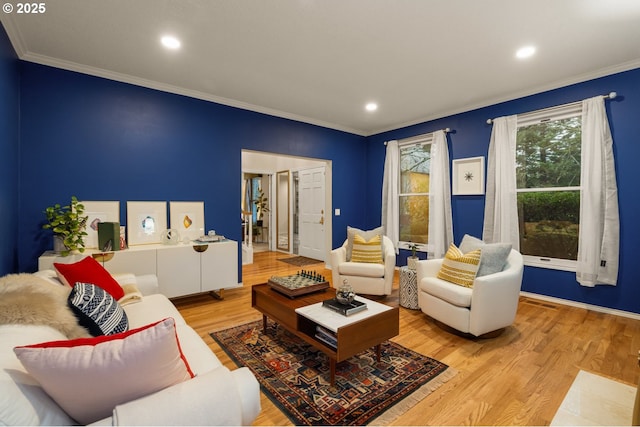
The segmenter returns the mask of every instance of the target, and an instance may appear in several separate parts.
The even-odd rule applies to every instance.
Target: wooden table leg
[[[333,387],[335,384],[336,361],[336,360],[332,358],[330,358],[330,385]]]
[[[267,316],[263,314],[263,332],[266,336],[267,332]]]
[[[381,344],[377,344],[379,345],[376,345],[376,350],[377,362],[380,362],[381,356]]]

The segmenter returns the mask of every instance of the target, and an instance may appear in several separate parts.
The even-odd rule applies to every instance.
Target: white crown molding
[[[466,104],[451,110],[414,120],[381,128],[364,136],[370,136],[407,127],[451,116],[494,105],[541,93],[548,91],[610,75],[638,68],[640,68],[640,59],[631,61],[604,68],[591,72],[575,76],[544,85],[509,94],[510,95],[490,99],[480,103],[470,104]],[[615,88],[611,88],[610,91],[615,91]],[[593,94],[594,97],[599,94]]]
[[[18,58],[22,59],[27,50],[26,49],[26,45],[22,37],[19,32],[12,15],[3,13],[0,17],[0,21],[4,27],[15,51],[16,51]]]
[[[640,320],[640,314],[599,306],[553,297],[533,293],[521,291],[520,295],[533,299],[545,301],[568,306],[575,307],[598,312],[632,319],[636,320]]]
[[[314,125],[341,131],[362,136],[366,136],[364,131],[343,126],[273,109],[213,95],[172,85],[93,67],[34,53],[27,52],[18,55],[20,59],[26,61],[103,78],[166,92],[203,100],[241,109]]]

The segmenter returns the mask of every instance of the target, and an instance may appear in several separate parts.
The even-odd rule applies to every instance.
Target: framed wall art
[[[484,156],[452,160],[452,195],[481,195],[485,193],[484,176]]]
[[[128,242],[129,246],[147,244],[152,244],[161,243],[162,239],[162,232],[167,229],[167,209],[165,201],[159,202],[149,202],[127,201],[127,224]]]
[[[170,202],[170,221],[172,229],[178,230],[180,237],[183,242],[188,242],[196,239],[205,234],[204,215],[204,202]]]
[[[98,248],[98,224],[101,222],[120,222],[120,205],[119,201],[83,201],[81,202],[84,206],[84,213],[88,216],[85,230],[88,234],[85,238],[85,248],[89,249]]]

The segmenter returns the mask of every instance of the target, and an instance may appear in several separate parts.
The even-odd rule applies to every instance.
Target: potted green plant
[[[47,223],[43,225],[43,229],[51,229],[54,234],[54,250],[63,256],[67,256],[73,251],[84,252],[84,238],[87,234],[85,230],[86,222],[88,217],[84,215],[84,205],[78,201],[76,197],[72,196],[70,204],[65,206],[57,204],[46,208],[44,212],[47,219]]]
[[[418,257],[417,256],[417,250],[420,246],[420,244],[409,242],[408,247],[411,251],[411,256],[407,258],[407,264],[410,269],[415,270],[417,266]]]
[[[258,189],[258,194],[254,202],[256,207],[257,221],[257,226],[262,226],[262,222],[264,213],[269,212],[268,204],[268,200],[264,193],[263,193],[262,189]]]

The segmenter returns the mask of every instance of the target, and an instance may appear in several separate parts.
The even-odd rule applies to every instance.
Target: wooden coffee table
[[[380,361],[381,343],[399,334],[399,307],[391,307],[360,297],[356,297],[367,304],[368,309],[345,317],[322,306],[322,300],[335,298],[335,291],[332,287],[327,290],[300,296],[293,299],[285,296],[274,290],[266,283],[252,286],[252,306],[263,314],[263,333],[267,333],[267,317],[271,319],[289,331],[328,356],[330,363],[330,382],[333,387],[335,383],[336,364],[372,347],[376,347],[377,360]],[[316,338],[318,325],[336,336],[336,347],[332,346]]]

